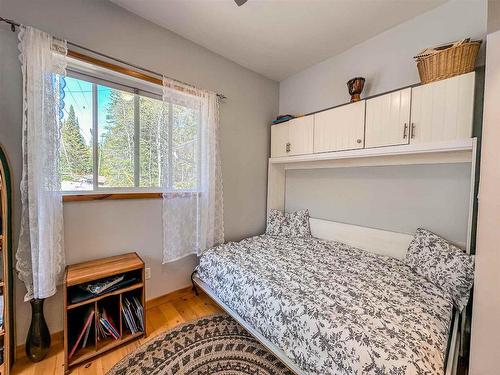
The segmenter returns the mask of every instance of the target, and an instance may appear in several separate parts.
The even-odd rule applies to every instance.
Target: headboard
[[[313,221],[314,230],[322,231],[320,236],[346,236],[343,241],[365,249],[399,257],[404,256],[403,251],[409,242],[409,238],[401,237],[401,233],[413,233],[420,225],[431,230],[470,252],[472,238],[476,151],[476,138],[464,140],[432,144],[420,144],[334,152],[273,158],[269,159],[267,209],[275,209],[286,211],[308,208],[313,216],[331,220],[332,225]],[[347,172],[327,172],[330,171],[349,171],[368,180],[360,182],[344,178]],[[394,211],[390,205],[385,206],[381,196],[385,196],[398,209]],[[370,203],[364,205],[353,200],[357,196]],[[372,210],[372,202],[382,205],[381,210]],[[296,188],[288,183],[309,181]],[[308,176],[316,175],[316,170],[321,172],[313,183]],[[387,247],[386,241],[398,243],[395,248]],[[398,235],[398,239],[384,236],[388,233]],[[336,199],[329,206],[327,198],[332,196]],[[397,186],[399,196],[391,195]],[[432,215],[436,210],[447,215]],[[379,188],[384,194],[373,194]],[[356,186],[362,186],[364,190],[355,190]],[[422,202],[431,208],[426,211]],[[343,221],[359,225],[341,224]],[[444,201],[448,206],[438,204]],[[328,179],[320,180],[326,175]],[[343,191],[348,193],[341,197]],[[363,241],[355,243],[348,241]]]
[[[326,240],[343,242],[351,246],[382,255],[389,256],[400,259],[405,257],[409,244],[413,237],[411,234],[400,233],[354,225],[319,219],[315,218],[310,218],[311,233],[314,237]]]
[[[470,186],[470,164],[464,163],[450,164],[366,167],[304,170],[290,170],[286,172],[285,211],[290,212],[307,208],[312,217],[338,222],[402,233],[413,233],[420,227],[428,229],[463,248],[467,240]]]

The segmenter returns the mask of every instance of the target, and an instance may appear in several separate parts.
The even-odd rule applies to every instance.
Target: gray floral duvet
[[[393,375],[444,374],[444,362],[452,311],[452,299],[434,285],[412,271],[402,261],[373,254],[341,243],[324,241],[313,238],[290,238],[264,235],[222,245],[206,251],[201,257],[197,276],[211,287],[218,297],[265,337],[280,348],[307,374],[388,374]]]

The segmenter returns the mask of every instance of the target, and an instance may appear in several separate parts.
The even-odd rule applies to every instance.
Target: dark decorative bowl
[[[347,82],[348,89],[351,96],[351,102],[356,102],[360,100],[362,100],[361,99],[360,95],[363,89],[365,81],[365,78],[361,77],[355,77],[357,78],[353,78]]]

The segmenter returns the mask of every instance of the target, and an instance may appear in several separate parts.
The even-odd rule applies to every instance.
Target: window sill
[[[136,199],[155,199],[162,198],[162,193],[158,192],[135,192],[133,193],[103,193],[67,194],[63,195],[63,202],[69,202],[92,201],[113,200]]]
[[[161,199],[164,193],[160,192],[125,192],[121,193],[88,193],[76,194],[72,193],[68,194],[63,194],[63,202],[72,202],[91,201],[114,200],[139,199]],[[200,195],[200,192],[190,191],[185,192],[180,191],[167,193],[167,197],[175,198],[178,197],[186,197],[196,195]]]

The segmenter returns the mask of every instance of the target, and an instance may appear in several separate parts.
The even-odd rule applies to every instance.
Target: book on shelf
[[[83,339],[82,348],[85,348],[87,344],[90,333],[92,326],[92,324],[89,324],[86,331]]]
[[[97,326],[97,340],[100,341],[108,337],[109,335],[108,333],[100,323],[100,315],[98,311],[97,316],[97,320],[99,323]]]
[[[141,331],[145,331],[144,326],[144,310],[142,305],[139,300],[139,299],[134,296],[133,298],[133,302],[135,306],[136,317],[137,316],[138,317],[138,321],[140,326]]]
[[[98,319],[99,323],[98,332],[98,340],[103,340],[109,337],[111,337],[116,340],[121,338],[119,331],[116,327],[112,318],[110,317],[105,308],[104,308],[99,312]]]
[[[82,338],[85,336],[86,338],[84,339],[85,345],[88,338],[88,333],[89,335],[92,323],[92,322],[95,312],[93,308],[90,308],[87,313],[84,320],[84,324],[79,334],[77,339],[74,344],[69,354],[69,358],[70,358],[74,355],[76,351],[79,346],[80,342],[82,342]]]
[[[142,305],[138,299],[135,296],[131,298],[127,297],[123,299],[122,309],[122,313],[126,325],[133,335],[134,334],[140,332],[144,332],[144,310]]]
[[[95,297],[115,290],[120,288],[124,288],[140,281],[137,277],[126,277],[122,275],[116,278],[109,279],[105,279],[100,281],[87,284],[80,285],[72,289],[69,295],[69,300],[71,304],[82,302]]]

